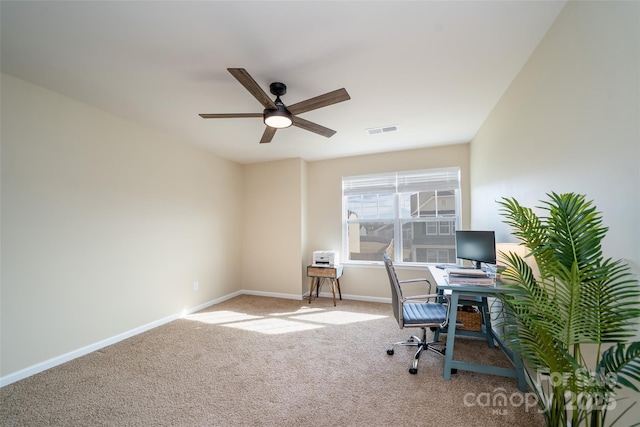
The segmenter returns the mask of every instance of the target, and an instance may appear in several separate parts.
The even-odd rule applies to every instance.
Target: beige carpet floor
[[[397,348],[394,357],[386,354],[387,344],[407,338],[418,330],[398,329],[389,304],[343,300],[334,308],[331,298],[319,298],[309,302],[243,295],[66,363],[0,389],[0,425],[7,426],[522,426],[543,426],[544,422],[536,407],[517,404],[525,397],[518,391],[515,379],[459,371],[449,382],[442,378],[443,358],[431,352],[422,354],[417,375],[407,373],[413,349],[409,347]],[[500,350],[488,348],[486,341],[466,338],[456,341],[456,358],[489,362],[502,366],[509,363]],[[492,399],[502,393],[515,404],[493,405]]]

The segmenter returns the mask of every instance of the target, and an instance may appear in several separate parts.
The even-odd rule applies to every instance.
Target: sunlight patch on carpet
[[[303,307],[294,311],[270,313],[269,317],[252,315],[235,311],[225,310],[196,313],[185,316],[184,319],[215,325],[219,325],[232,328],[272,335],[311,330],[325,327],[329,325],[343,325],[353,323],[381,319],[389,316],[376,315],[339,310],[328,310],[321,308]]]
[[[185,316],[184,319],[197,321],[209,324],[219,324],[231,322],[235,322],[256,319],[260,319],[261,317],[233,311],[215,311],[211,312],[197,313]]]
[[[292,316],[292,319],[308,321],[328,324],[339,325],[386,318],[388,316],[376,315],[337,310],[335,311],[330,311],[319,313],[306,314],[297,316]]]
[[[264,319],[225,324],[223,326],[272,335],[322,328],[325,327],[321,325],[302,323],[283,319],[272,318],[268,319]]]
[[[323,312],[326,310],[321,308],[316,308],[304,307],[304,306],[299,309],[295,311],[292,312],[274,313],[269,314],[272,316],[283,316],[298,315],[316,312],[322,311]]]

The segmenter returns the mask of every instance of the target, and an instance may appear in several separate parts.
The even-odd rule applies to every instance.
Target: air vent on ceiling
[[[390,132],[397,131],[399,126],[397,125],[388,125],[390,126],[385,126],[381,127],[373,128],[366,129],[367,133],[370,135],[386,133]]]

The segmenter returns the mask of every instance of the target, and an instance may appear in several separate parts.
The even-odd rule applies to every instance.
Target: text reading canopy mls
[[[496,254],[495,235],[494,231],[486,231],[456,230],[456,258],[472,261],[477,269],[481,269],[481,263],[492,264],[496,264]]]

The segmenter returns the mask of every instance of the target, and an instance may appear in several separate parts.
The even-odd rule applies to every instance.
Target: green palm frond
[[[640,389],[633,382],[640,383],[640,342],[634,342],[627,347],[625,344],[619,343],[615,346],[609,348],[603,354],[600,362],[596,368],[596,374],[605,381],[613,379],[614,381],[607,384],[616,388],[627,387],[639,393]]]
[[[544,265],[551,256],[549,249],[545,244],[545,228],[540,220],[535,214],[531,208],[520,205],[518,201],[512,198],[505,198],[497,203],[502,206],[501,213],[506,219],[504,222],[513,228],[513,234],[521,240],[522,244],[528,248],[531,252],[530,256],[534,257],[539,267]]]
[[[554,300],[550,297],[544,287],[539,286],[536,281],[532,270],[524,260],[515,254],[501,254],[507,259],[510,266],[502,275],[506,282],[505,287],[510,287],[518,291],[515,295],[506,297],[503,301],[517,323],[517,328],[506,328],[505,337],[520,354],[524,360],[534,361],[546,371],[563,371],[566,365],[559,355],[560,349],[557,343],[558,328],[556,326],[563,323],[555,315],[558,311]],[[511,325],[511,319],[507,317],[501,325],[507,326]]]
[[[640,392],[635,384],[640,382],[640,342],[624,344],[635,335],[640,315],[640,289],[627,264],[603,258],[601,243],[608,230],[603,224],[602,216],[585,196],[572,193],[562,194],[551,193],[538,209],[548,215],[539,218],[531,208],[522,206],[514,199],[505,198],[499,201],[504,222],[512,227],[513,233],[530,252],[525,258],[535,261],[537,272],[521,257],[512,253],[502,255],[508,269],[502,273],[504,286],[514,289],[515,293],[503,297],[503,303],[515,321],[515,328],[510,318],[504,319],[506,342],[520,354],[526,366],[539,372],[555,373],[567,378],[566,384],[554,386],[549,390],[536,385],[536,393],[542,406],[551,412],[545,416],[549,425],[580,424],[584,422],[588,426],[604,426],[607,405],[590,408],[566,408],[565,391],[574,396],[584,393],[592,397],[613,396],[613,388],[599,379],[615,377],[615,387],[627,387]],[[581,350],[581,344],[593,344],[597,345],[596,373],[594,378]],[[604,342],[617,344],[600,355],[600,347]],[[579,372],[587,372],[590,382],[580,378]]]
[[[523,207],[515,199],[504,199],[501,203],[506,223],[514,227],[514,232],[530,250],[540,271],[540,279],[532,280],[530,267],[509,256],[506,261],[511,268],[507,272],[506,278],[526,288],[528,293],[533,295],[537,292],[538,303],[545,300],[547,305],[538,310],[545,310],[541,320],[557,340],[567,346],[584,343],[616,342],[634,336],[636,322],[640,314],[637,301],[640,294],[630,273],[628,266],[619,261],[603,260],[600,242],[608,229],[602,225],[602,217],[584,196],[572,193],[564,194],[550,193],[550,199],[538,208],[548,211],[549,217],[538,218],[530,208]],[[545,289],[543,295],[535,287]]]
[[[549,216],[546,220],[546,239],[554,253],[556,261],[568,268],[576,261],[580,269],[588,269],[602,257],[601,242],[608,229],[602,225],[602,218],[590,201],[586,201],[584,196],[571,193],[561,195],[551,192],[550,199],[540,208],[549,211]]]
[[[635,285],[637,281],[633,277],[627,265],[623,264],[619,261],[605,260],[600,268],[608,274],[602,274],[595,280],[585,280],[582,287],[583,299],[582,310],[588,314],[588,318],[595,323],[590,337],[594,343],[620,342],[635,336],[637,320],[640,316],[640,309],[637,302],[640,292]]]

